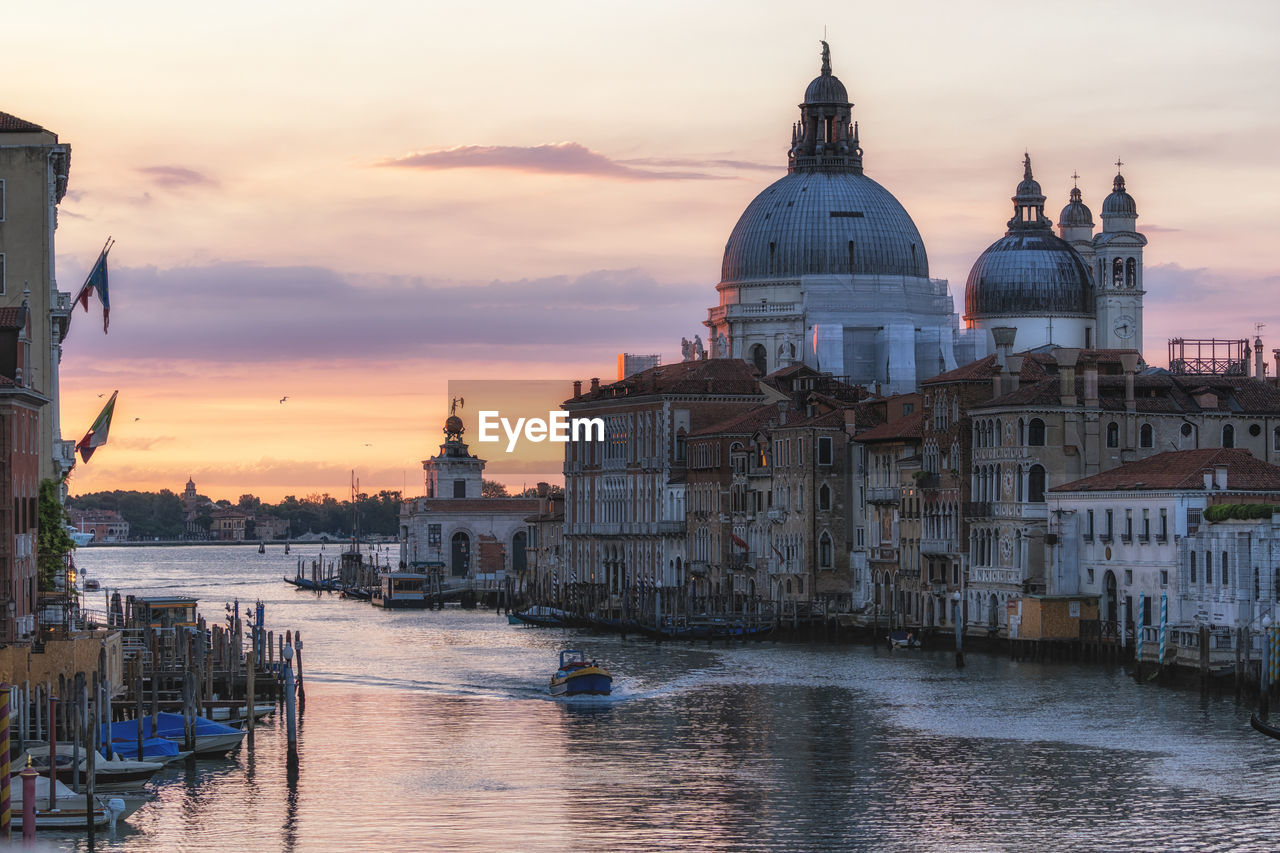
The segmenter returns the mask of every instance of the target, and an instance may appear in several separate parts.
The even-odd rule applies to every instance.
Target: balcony
[[[686,532],[686,522],[682,520],[678,521],[661,521],[657,522],[657,532],[661,535],[676,535],[683,536]]]
[[[894,504],[898,503],[900,499],[900,489],[896,486],[877,486],[868,488],[867,493],[867,500],[871,503],[878,503],[883,504],[887,503]]]
[[[772,508],[767,511],[767,515],[769,520],[774,523],[781,524],[786,519],[787,511],[779,508]]]
[[[966,519],[981,519],[990,518],[992,514],[992,502],[988,501],[980,501],[976,502],[965,502],[963,505],[963,514]]]
[[[892,563],[896,565],[898,561],[898,549],[891,547],[872,547],[870,550],[869,559],[873,562]]]
[[[774,303],[762,302],[760,303],[735,303],[723,306],[719,306],[709,309],[709,320],[714,322],[728,318],[745,318],[791,316],[799,313],[799,305],[794,302],[780,302]]]
[[[958,541],[948,538],[933,538],[927,537],[920,540],[920,551],[922,554],[943,556],[956,553],[959,551]]]

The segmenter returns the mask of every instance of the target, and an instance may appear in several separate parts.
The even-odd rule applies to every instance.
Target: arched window
[[[1029,424],[1028,433],[1028,444],[1031,446],[1045,446],[1046,437],[1045,434],[1045,424],[1043,420],[1039,418],[1032,418]]]
[[[1140,435],[1139,446],[1142,448],[1152,448],[1154,443],[1153,432],[1153,427],[1149,424],[1143,424],[1140,429]]]
[[[993,440],[993,446],[1001,446],[1003,442],[1002,435],[1002,423],[1001,419],[996,419],[994,429]]]
[[[1227,551],[1223,551],[1221,557],[1221,582],[1224,587],[1230,585],[1229,572],[1229,563]]]
[[[1107,427],[1106,438],[1107,448],[1115,448],[1119,447],[1119,427],[1117,422],[1110,422]]]
[[[1018,444],[1021,446],[1025,446],[1027,442],[1026,424],[1022,418],[1019,418],[1018,423]]]
[[[1192,551],[1188,551],[1189,563],[1189,568],[1190,582],[1193,584],[1197,583],[1197,569],[1196,552]],[[1278,574],[1280,574],[1280,569],[1277,569]]]
[[[1137,276],[1136,260],[1132,257],[1127,259],[1125,266],[1125,282],[1127,288],[1132,288],[1138,284],[1136,280]]]
[[[1235,448],[1235,433],[1234,426],[1230,424],[1225,424],[1222,430],[1222,448]]]
[[[1276,427],[1273,432],[1273,451],[1280,452],[1280,427]]]
[[[759,344],[753,344],[749,350],[749,360],[760,374],[763,375],[767,373],[767,354],[763,345]]]
[[[819,542],[819,564],[820,568],[828,569],[832,568],[832,540],[829,534],[824,531],[820,537]]]
[[[1046,473],[1044,468],[1039,465],[1033,465],[1029,473],[1028,496],[1029,502],[1040,503],[1045,502],[1046,480]]]
[[[1206,552],[1204,561],[1205,575],[1205,584],[1213,584],[1213,573],[1212,556],[1211,552]]]
[[[1112,269],[1112,287],[1119,288],[1123,286],[1124,272],[1124,263],[1122,259],[1117,258],[1113,260]]]
[[[685,429],[682,426],[677,432],[675,442],[675,462],[684,462],[686,457],[686,450],[687,434]]]
[[[831,491],[828,485],[824,483],[819,490],[819,510],[828,511],[831,509]]]

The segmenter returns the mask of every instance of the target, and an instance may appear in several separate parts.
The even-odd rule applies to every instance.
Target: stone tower
[[[456,410],[462,401],[458,400],[451,407],[451,413],[444,424],[445,442],[441,445],[437,456],[424,460],[423,465],[426,475],[427,498],[455,499],[482,498],[482,475],[486,461],[471,454],[463,438],[465,427]]]
[[[1125,190],[1125,178],[1118,172],[1114,179],[1112,192],[1105,200],[1101,211],[1102,231],[1093,238],[1093,266],[1096,285],[1098,346],[1102,348],[1129,348],[1142,349],[1143,320],[1143,248],[1147,243],[1146,237],[1136,231],[1137,210],[1134,198]]]

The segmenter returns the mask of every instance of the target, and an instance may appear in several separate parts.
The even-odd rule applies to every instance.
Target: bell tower
[[[1113,191],[1105,200],[1101,211],[1102,229],[1093,239],[1094,258],[1093,262],[1097,299],[1097,340],[1100,348],[1143,350],[1143,249],[1148,239],[1136,230],[1137,209],[1134,199],[1126,190],[1124,176],[1118,172],[1113,181]],[[1118,159],[1117,168],[1124,164]]]

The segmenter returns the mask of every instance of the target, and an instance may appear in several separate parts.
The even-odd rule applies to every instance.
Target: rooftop
[[[1235,449],[1206,448],[1194,450],[1166,452],[1123,465],[1115,469],[1052,488],[1051,492],[1075,492],[1153,490],[1204,490],[1204,472],[1223,466],[1227,468],[1227,486],[1229,490],[1267,491],[1280,490],[1280,467],[1255,458],[1247,450]]]

